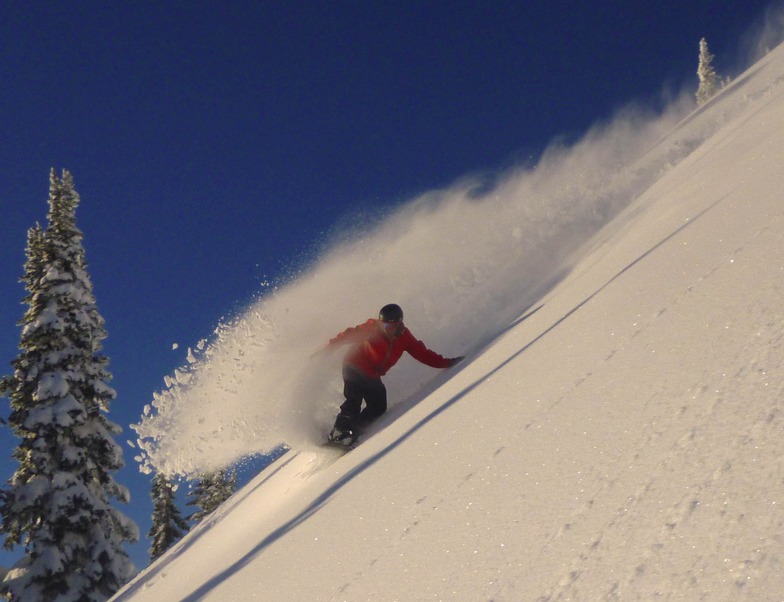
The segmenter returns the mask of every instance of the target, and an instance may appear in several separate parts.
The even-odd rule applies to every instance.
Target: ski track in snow
[[[733,300],[710,317],[715,329],[727,331],[726,341],[711,335],[709,345],[733,349],[725,365],[733,373],[706,373],[687,391],[669,389],[666,382],[652,385],[652,394],[643,407],[628,409],[640,412],[638,440],[595,480],[600,485],[546,544],[540,555],[555,547],[555,540],[578,532],[587,545],[574,556],[558,586],[539,600],[584,599],[588,591],[593,596],[602,587],[594,575],[607,576],[601,567],[618,565],[621,557],[632,572],[615,577],[600,599],[623,599],[623,592],[633,591],[639,599],[660,598],[668,592],[686,590],[698,578],[710,582],[711,555],[722,549],[727,558],[723,561],[738,591],[763,571],[784,569],[780,547],[784,540],[782,512],[771,512],[780,501],[758,485],[781,480],[784,451],[784,421],[778,407],[750,407],[746,400],[784,396],[784,383],[769,371],[780,364],[784,334],[780,281],[768,281],[762,290],[758,286],[768,278],[768,267],[779,259],[772,254],[784,229],[780,215],[777,223],[763,227],[751,237],[760,247],[739,247],[672,300],[632,332],[624,349],[611,349],[604,363],[621,353],[628,357],[636,340],[651,341],[650,330],[676,331],[681,322],[699,322],[706,317],[689,313],[705,306],[702,302],[692,303],[691,296]],[[696,554],[688,538],[694,527],[689,522],[701,523],[701,531],[715,531],[719,546]],[[755,517],[754,533],[769,532],[773,537],[759,548],[744,538],[749,517]],[[695,350],[670,349],[666,351],[681,360],[690,354],[711,352],[697,345]],[[743,279],[720,280],[716,275],[720,269],[743,271]],[[623,474],[630,471],[650,476],[637,482],[624,483]],[[742,500],[726,490],[736,490],[738,481],[748,483]],[[664,503],[675,483],[679,483],[680,498]],[[596,507],[611,511],[610,517],[596,522]],[[738,289],[755,293],[739,304]],[[734,331],[740,324],[747,330],[740,338]],[[712,600],[710,590],[700,594]],[[726,433],[737,433],[727,441]]]

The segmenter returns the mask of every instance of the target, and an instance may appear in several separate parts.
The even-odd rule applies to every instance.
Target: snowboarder
[[[327,348],[348,344],[352,345],[344,357],[342,370],[345,400],[341,406],[333,428],[329,435],[329,441],[350,445],[354,443],[363,428],[387,410],[387,392],[381,378],[402,356],[403,352],[407,352],[419,362],[435,368],[448,368],[460,362],[464,357],[446,358],[427,348],[425,344],[415,338],[403,323],[403,311],[398,304],[387,304],[380,310],[379,317],[345,330],[329,341]],[[361,410],[363,399],[366,407]]]

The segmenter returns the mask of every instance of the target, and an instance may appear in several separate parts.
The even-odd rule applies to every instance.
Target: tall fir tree
[[[105,416],[115,395],[109,383],[108,360],[101,352],[101,341],[107,337],[103,319],[98,312],[75,214],[79,201],[71,176],[66,170],[60,179],[52,169],[50,177],[48,225],[44,231],[38,225],[29,231],[24,281],[28,308],[21,321],[20,353],[12,363],[13,375],[2,378],[2,391],[11,401],[9,424],[20,441],[13,455],[20,465],[2,491],[0,502],[5,548],[23,545],[26,554],[0,585],[0,591],[12,600],[37,601],[104,601],[136,573],[123,545],[138,540],[138,526],[111,505],[114,500],[129,502],[129,491],[114,480],[112,473],[123,467],[122,450],[112,438],[122,430]]]
[[[695,96],[697,101],[698,105],[703,105],[719,90],[721,83],[720,78],[712,64],[714,57],[710,52],[705,38],[701,38],[699,45],[699,61],[697,73],[699,80],[699,86]]]
[[[187,505],[197,506],[199,509],[190,515],[188,519],[198,522],[214,511],[236,491],[236,472],[222,469],[215,472],[203,474],[191,492],[191,500],[187,502]]]
[[[183,518],[176,504],[174,487],[170,480],[163,474],[157,473],[153,480],[151,495],[153,502],[152,526],[148,535],[152,540],[150,551],[150,561],[157,559],[189,530],[188,522]]]

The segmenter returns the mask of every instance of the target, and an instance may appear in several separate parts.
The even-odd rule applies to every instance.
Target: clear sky
[[[82,202],[77,214],[98,303],[111,337],[104,342],[118,395],[110,417],[126,430],[120,441],[135,438],[128,424],[135,423],[166,375],[185,361],[185,350],[265,289],[265,283],[294,273],[337,228],[472,173],[493,172],[533,160],[555,138],[573,139],[632,100],[654,107],[684,89],[696,89],[698,41],[706,36],[720,74],[734,75],[744,62],[744,34],[761,22],[767,2],[753,0],[634,2],[511,2],[228,2],[11,2],[0,3],[0,206],[4,218],[0,238],[0,363],[8,372],[17,347],[24,292],[20,284],[27,228],[46,219],[49,167],[71,170]],[[131,448],[125,446],[128,468],[117,478],[132,489],[134,504],[124,509],[147,534],[150,511],[148,478],[138,475]],[[132,549],[138,567],[146,565],[147,541]],[[7,458],[16,442],[6,429],[0,452]],[[14,465],[0,458],[4,480],[11,476]]]

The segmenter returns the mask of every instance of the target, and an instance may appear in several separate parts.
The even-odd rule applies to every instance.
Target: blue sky
[[[172,370],[184,362],[186,347],[209,335],[221,319],[239,311],[275,279],[290,276],[340,227],[472,173],[493,172],[533,160],[555,138],[573,139],[632,100],[656,107],[665,96],[696,87],[698,41],[706,36],[721,74],[734,74],[744,60],[743,35],[760,22],[768,2],[716,2],[316,2],[5,2],[0,5],[0,205],[4,217],[0,242],[0,363],[7,372],[16,353],[24,292],[20,284],[27,228],[46,219],[49,168],[71,170],[82,202],[77,214],[96,295],[110,338],[104,342],[118,395],[110,417],[125,428],[122,443],[135,435],[129,428]],[[126,447],[127,469],[117,478],[132,489],[134,503],[125,509],[145,534],[149,528],[149,482],[137,472],[132,450]],[[131,549],[138,567],[146,565],[148,542]],[[16,441],[5,431],[0,452],[7,458]],[[3,479],[10,478],[14,465],[2,459]],[[0,557],[1,565],[22,551]]]

